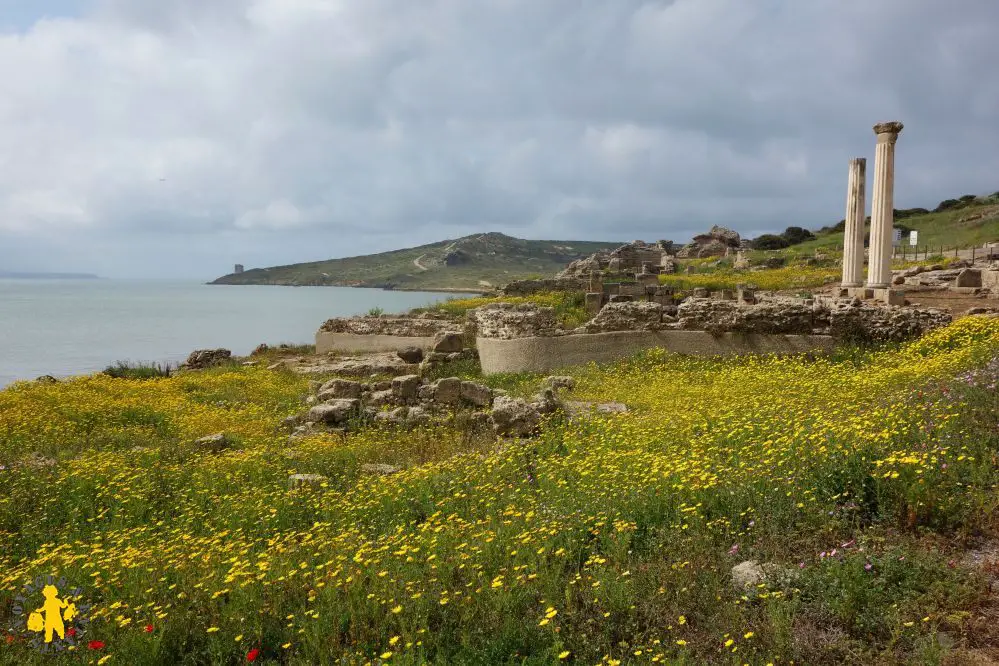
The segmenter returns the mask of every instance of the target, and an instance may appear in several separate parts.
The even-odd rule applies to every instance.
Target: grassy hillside
[[[627,402],[630,412],[572,420],[552,416],[534,441],[501,444],[462,417],[413,429],[367,428],[345,436],[317,435],[289,442],[276,425],[302,409],[308,378],[240,365],[144,381],[97,376],[50,384],[24,383],[0,392],[0,597],[7,636],[0,658],[2,666],[61,663],[154,664],[513,664],[973,664],[999,644],[988,572],[965,565],[996,526],[999,436],[995,390],[999,320],[971,316],[913,343],[872,351],[845,349],[832,358],[691,358],[655,351],[612,365],[574,368],[577,400]],[[28,643],[34,635],[13,617],[13,599],[25,582],[45,574],[79,584],[91,619],[76,656],[44,656]],[[502,375],[484,379],[517,395],[537,392],[540,376]],[[767,563],[768,578],[736,587],[732,568],[748,560]],[[222,430],[236,442],[229,451],[199,452],[192,440]],[[290,473],[317,473],[328,478],[321,486],[288,490]],[[404,468],[392,476],[365,476],[359,466],[370,461]]]
[[[938,251],[941,246],[946,250],[952,250],[956,246],[960,248],[981,247],[985,242],[999,241],[999,199],[990,197],[970,203],[964,207],[896,219],[896,226],[917,230],[920,253],[925,246]],[[794,256],[812,255],[817,250],[836,253],[842,251],[844,235],[842,231],[820,232],[816,239],[782,250],[782,254]],[[907,234],[903,234],[903,242],[909,251]]]
[[[477,289],[499,286],[516,279],[551,276],[573,260],[587,256],[599,250],[617,247],[621,242],[522,240],[499,233],[483,233],[417,247],[363,256],[248,270],[240,274],[230,274],[217,279],[212,284],[259,284],[348,286],[417,289]]]

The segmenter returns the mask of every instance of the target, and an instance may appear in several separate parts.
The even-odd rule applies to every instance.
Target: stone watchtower
[[[244,272],[244,266],[241,264],[235,264],[234,270],[234,274],[240,274]]]

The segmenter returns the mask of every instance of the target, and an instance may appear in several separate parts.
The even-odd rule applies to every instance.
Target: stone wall
[[[716,335],[703,331],[624,331],[545,337],[527,337],[512,339],[478,338],[477,343],[483,374],[530,371],[541,372],[592,362],[606,362],[621,359],[650,348],[663,348],[671,352],[701,356],[760,354],[765,353],[790,354],[806,352],[824,353],[833,349],[837,341],[830,336],[810,335],[747,335],[731,333]]]
[[[320,327],[319,332],[338,333],[348,333],[358,335],[378,335],[416,337],[432,337],[437,334],[446,331],[450,331],[462,328],[462,324],[452,319],[422,315],[412,317],[393,317],[389,316],[371,317],[345,317],[329,319]]]
[[[321,330],[316,333],[315,340],[317,354],[325,354],[333,351],[352,353],[385,352],[397,351],[411,347],[415,347],[425,350],[431,350],[435,343],[435,336],[408,336],[400,335],[341,333],[330,332]]]
[[[558,326],[553,307],[540,307],[529,303],[525,304],[496,303],[480,307],[469,312],[469,317],[479,337],[505,339],[534,336],[549,336],[560,335],[566,333]]]

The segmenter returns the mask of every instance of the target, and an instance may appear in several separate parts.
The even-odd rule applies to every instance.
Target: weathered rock
[[[266,343],[261,343],[251,352],[251,356],[255,356],[267,353],[270,349],[269,345],[265,344]]]
[[[469,381],[462,381],[460,385],[460,395],[462,400],[478,407],[487,407],[492,404],[493,396],[492,390],[487,386],[477,383]]]
[[[360,397],[362,390],[362,384],[356,381],[340,379],[333,379],[321,385],[318,390],[318,396],[321,402],[336,398],[342,398],[355,399]]]
[[[288,483],[289,489],[295,489],[305,487],[321,487],[328,481],[327,477],[317,474],[293,474],[288,476]]]
[[[231,447],[231,442],[224,433],[216,433],[195,440],[194,444],[200,450],[214,453],[218,453]]]
[[[462,381],[457,377],[441,378],[433,383],[434,393],[433,402],[445,404],[458,404],[461,400],[461,389]]]
[[[813,307],[803,303],[770,301],[752,305],[742,304],[732,301],[716,300],[697,298],[688,298],[678,308],[679,327],[688,330],[703,330],[715,333],[732,332],[770,334],[810,334],[816,328],[829,323],[820,317],[818,323]]]
[[[461,352],[464,346],[462,334],[455,332],[441,332],[434,337],[433,347],[433,351],[439,353],[448,353]]]
[[[716,238],[698,246],[696,257],[701,258],[720,256],[724,256],[728,251],[729,246]]]
[[[542,385],[557,390],[563,389],[572,391],[574,389],[576,384],[575,378],[570,376],[548,376],[542,381]]]
[[[660,330],[663,324],[664,306],[658,303],[650,302],[613,302],[604,306],[595,317],[581,327],[587,333],[642,330]]]
[[[306,420],[309,422],[317,422],[332,425],[336,425],[344,423],[360,413],[360,401],[356,399],[348,399],[340,398],[315,406],[310,409]]]
[[[961,288],[982,288],[982,273],[979,269],[964,268],[958,273],[955,279],[954,286]]]
[[[291,430],[297,427],[303,423],[303,416],[299,414],[294,414],[282,419],[281,423],[281,427],[287,429]]]
[[[592,412],[600,414],[614,414],[627,413],[629,410],[625,404],[616,402],[598,403],[579,401],[565,401],[564,406],[565,410],[571,415],[578,415]]]
[[[206,349],[193,351],[188,357],[184,365],[190,369],[202,369],[222,364],[229,361],[232,355],[231,351],[227,349],[220,348],[216,349]]]
[[[478,337],[507,339],[536,336],[552,336],[560,333],[553,307],[542,307],[529,303],[521,304],[495,303],[475,309],[468,314],[476,324]]]
[[[389,475],[397,473],[401,471],[401,468],[389,464],[381,463],[365,463],[360,466],[360,472],[368,474]]]
[[[387,390],[372,392],[368,397],[367,404],[376,408],[388,405],[395,404],[397,400],[394,392],[391,388]]]
[[[545,387],[535,397],[530,404],[541,414],[552,414],[562,409],[562,404],[551,387]]]
[[[425,407],[417,405],[409,409],[406,419],[408,423],[414,426],[429,424],[432,420],[430,414]]]
[[[493,424],[494,431],[499,435],[524,436],[529,436],[535,432],[541,420],[541,416],[537,409],[522,399],[505,396],[497,396],[493,402],[493,409],[490,417]]]
[[[417,400],[424,402],[433,401],[436,387],[431,384],[425,384],[418,387],[417,394]]]
[[[278,370],[282,368],[285,364],[282,362],[277,362],[270,365],[265,369],[270,370]]]
[[[56,378],[50,375],[43,375],[38,377],[35,381],[41,383],[48,383],[50,384],[59,382]]]
[[[417,397],[417,392],[420,385],[420,377],[417,375],[404,375],[393,379],[391,385],[391,390],[394,396],[400,400],[405,401],[415,400]]]
[[[384,423],[400,425],[405,423],[408,413],[408,407],[399,407],[390,411],[376,411],[373,416],[376,421]]]
[[[409,346],[396,352],[399,358],[410,364],[417,364],[423,361],[424,355],[423,349],[413,346]]]
[[[748,560],[734,566],[731,571],[733,586],[740,590],[753,587],[764,582],[766,577],[763,567],[757,562],[752,560]]]
[[[343,376],[366,377],[373,375],[395,375],[410,374],[412,370],[412,365],[406,363],[394,352],[370,354],[339,358],[333,361],[306,364],[293,368],[295,372],[303,374],[325,374],[329,373]]]
[[[878,306],[856,300],[854,301],[838,301],[829,312],[829,333],[838,339],[861,341],[902,341],[918,337],[930,331],[948,324],[952,321],[952,316],[945,311],[929,308],[894,307]]]

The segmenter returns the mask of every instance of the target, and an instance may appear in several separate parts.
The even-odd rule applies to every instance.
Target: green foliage
[[[102,373],[114,378],[123,379],[153,379],[166,377],[170,377],[172,372],[177,367],[167,363],[136,363],[119,360],[114,364],[107,367]]]
[[[368,317],[381,317],[385,312],[384,308],[378,307],[372,307],[366,313]]]
[[[764,234],[755,239],[751,243],[753,249],[760,250],[776,250],[788,247],[790,244],[783,236],[772,234]]]

